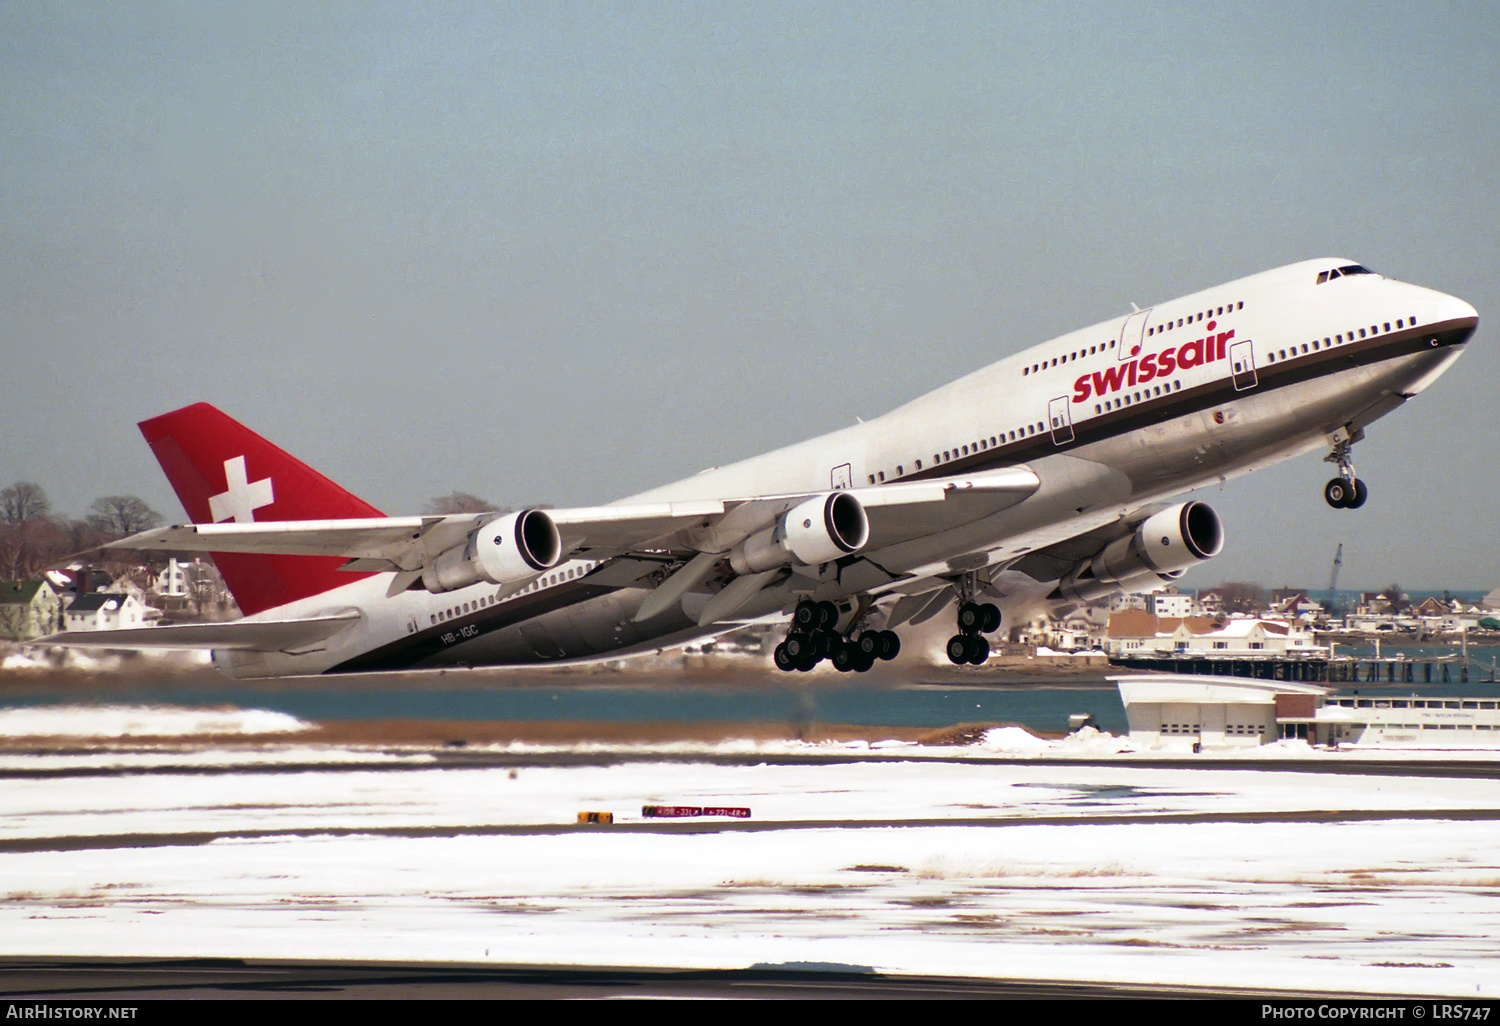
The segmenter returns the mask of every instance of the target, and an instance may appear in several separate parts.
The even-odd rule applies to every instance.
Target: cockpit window
[[[1317,279],[1317,285],[1345,276],[1368,274],[1375,273],[1360,265],[1355,264],[1344,266],[1327,271],[1319,272]]]

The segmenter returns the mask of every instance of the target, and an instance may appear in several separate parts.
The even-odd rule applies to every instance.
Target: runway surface
[[[391,986],[473,996],[509,987],[589,993],[748,993],[755,988],[917,995],[1183,993],[1491,996],[1500,985],[1500,764],[1482,759],[1316,755],[1290,748],[1235,760],[1149,758],[1000,737],[962,748],[898,745],[502,746],[482,751],[377,747],[314,749],[276,743],[30,751],[0,756],[0,980],[9,994],[116,985],[143,994],[187,964],[203,986],[270,994],[301,986],[373,994]],[[751,819],[644,819],[643,804],[750,807]],[[612,812],[613,826],[579,826],[582,811]]]

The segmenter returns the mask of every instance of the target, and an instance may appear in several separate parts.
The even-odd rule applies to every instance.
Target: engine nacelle
[[[482,581],[498,585],[512,584],[552,568],[561,558],[561,537],[555,522],[543,511],[531,509],[498,518],[485,524],[469,535],[465,542],[443,552],[423,569],[422,582],[429,592],[438,593],[456,590]]]
[[[1060,597],[1081,601],[1092,601],[1116,591],[1128,592],[1145,590],[1180,577],[1186,569],[1212,558],[1222,550],[1224,538],[1222,523],[1212,508],[1202,502],[1190,501],[1159,512],[1146,520],[1132,534],[1113,541],[1091,559],[1080,564],[1058,584]]]
[[[748,537],[730,552],[731,568],[740,575],[760,572],[793,563],[812,566],[833,560],[863,548],[869,541],[869,521],[863,506],[855,496],[846,491],[835,491],[803,502],[783,515],[772,525]]]

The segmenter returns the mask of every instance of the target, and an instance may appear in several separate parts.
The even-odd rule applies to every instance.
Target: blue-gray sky
[[[1301,258],[1340,255],[1474,302],[1482,329],[1458,366],[1415,402],[1373,427],[1355,454],[1373,497],[1359,513],[1329,511],[1320,495],[1329,470],[1313,455],[1203,495],[1225,515],[1228,551],[1188,583],[1238,579],[1323,586],[1335,544],[1345,542],[1344,585],[1479,588],[1500,584],[1500,559],[1489,539],[1500,486],[1491,468],[1498,356],[1491,341],[1500,217],[1492,163],[1500,147],[1500,9],[1490,4],[586,4],[1,4],[0,331],[6,355],[0,482],[38,480],[61,512],[80,515],[97,495],[135,492],[173,519],[182,515],[133,424],[200,398],[215,403],[390,513],[416,512],[426,499],[458,488],[510,504],[600,502],[874,415],[1005,354],[1129,309]]]

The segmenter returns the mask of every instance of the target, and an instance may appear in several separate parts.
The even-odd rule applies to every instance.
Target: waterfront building
[[[1255,746],[1284,739],[1299,739],[1322,746],[1437,748],[1464,749],[1500,747],[1500,698],[1335,695],[1330,688],[1308,683],[1257,679],[1156,674],[1116,678],[1132,740],[1151,749],[1208,750]]]

